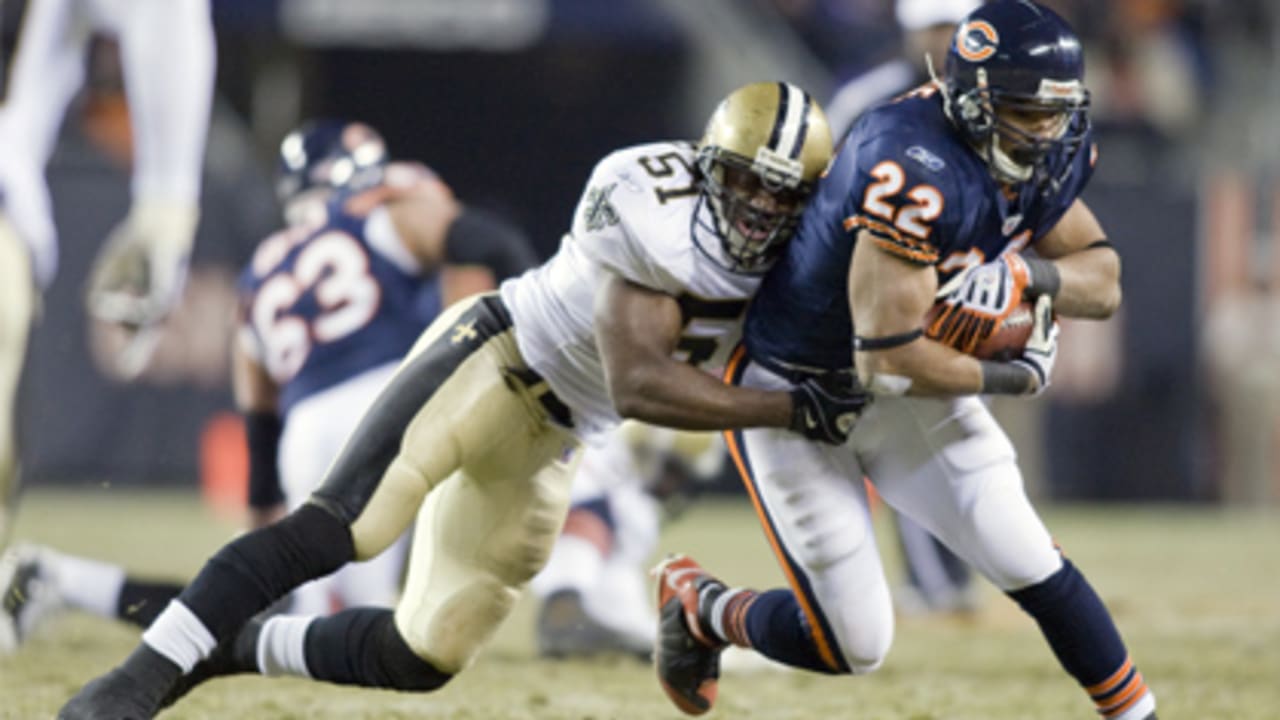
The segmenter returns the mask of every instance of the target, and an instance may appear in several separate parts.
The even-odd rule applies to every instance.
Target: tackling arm
[[[792,402],[788,393],[725,385],[713,376],[672,357],[684,327],[677,301],[669,295],[648,289],[611,274],[597,292],[594,311],[596,334],[612,399],[621,416],[670,427],[691,430],[710,430],[759,426],[789,427],[792,415]]]
[[[1052,294],[1054,311],[1063,316],[1096,319],[1107,319],[1118,309],[1122,295],[1120,283],[1121,265],[1119,255],[1105,240],[1105,235],[1095,216],[1081,200],[1077,199],[1055,226],[1044,236],[1037,241],[1034,247],[1043,260],[1029,262],[1048,262],[1054,267],[1059,278],[1058,292]]]

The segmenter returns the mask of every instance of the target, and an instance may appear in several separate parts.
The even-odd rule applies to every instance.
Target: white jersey
[[[701,199],[694,171],[694,146],[683,142],[662,142],[627,148],[607,156],[596,166],[574,215],[572,227],[555,256],[542,266],[501,285],[502,297],[513,316],[520,352],[531,367],[545,378],[556,395],[573,410],[575,430],[585,440],[614,426],[620,419],[611,401],[594,333],[593,308],[597,287],[611,273],[678,299],[685,322],[685,334],[678,347],[678,356],[712,371],[722,367],[739,339],[746,306],[762,276],[733,272],[713,230],[711,210]]]

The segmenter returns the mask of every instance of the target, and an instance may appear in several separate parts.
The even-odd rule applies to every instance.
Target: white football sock
[[[216,639],[192,611],[176,599],[171,601],[142,636],[143,642],[181,668],[184,674],[189,673],[199,661],[209,656],[217,644]]]
[[[1122,714],[1116,716],[1111,720],[1143,720],[1156,710],[1156,704],[1154,696],[1149,690],[1140,700]]]
[[[269,676],[289,675],[307,678],[311,677],[305,658],[305,640],[308,627],[316,616],[301,616],[279,615],[266,620],[259,635],[255,655],[257,667],[260,673]]]
[[[584,538],[562,534],[556,541],[546,567],[532,580],[531,587],[538,597],[546,597],[552,593],[564,589],[571,589],[585,594],[595,582],[600,573],[603,559],[597,546]]]
[[[727,642],[728,638],[722,622],[725,611],[731,600],[738,595],[747,591],[745,588],[734,588],[722,592],[713,602],[710,615],[711,629],[718,640]]]
[[[101,617],[115,619],[119,598],[127,574],[122,567],[103,562],[65,554],[47,549],[40,549],[40,564],[49,569],[60,597],[67,606]]]

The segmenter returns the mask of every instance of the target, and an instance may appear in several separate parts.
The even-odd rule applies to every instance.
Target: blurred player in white
[[[217,553],[146,631],[139,646],[116,668],[89,683],[61,709],[60,718],[151,717],[166,703],[209,676],[241,672],[296,675],[326,682],[424,692],[438,689],[467,667],[509,613],[521,591],[546,562],[565,519],[579,440],[593,440],[626,417],[691,430],[763,426],[789,428],[814,439],[842,443],[866,395],[822,377],[777,391],[730,387],[701,368],[722,365],[762,273],[784,248],[814,183],[830,158],[831,142],[822,110],[803,89],[775,81],[741,87],[719,104],[700,143],[657,142],[617,151],[598,163],[556,256],[490,294],[457,303],[432,323],[352,434],[311,499],[282,520],[234,540]],[[260,624],[250,619],[296,585],[381,552],[417,519],[405,590],[395,610],[358,608],[323,617],[273,617]]]
[[[727,458],[717,434],[684,432],[628,420],[606,437],[602,445],[586,447],[573,481],[570,512],[545,568],[532,580],[531,589],[542,601],[536,629],[539,654],[551,657],[579,657],[611,652],[627,653],[648,660],[657,627],[647,585],[646,564],[656,547],[664,513],[677,508],[684,498],[694,493],[698,483],[714,478]]]
[[[15,435],[15,398],[30,327],[35,318],[39,291],[49,285],[57,268],[57,245],[44,173],[68,104],[83,83],[87,50],[93,33],[115,35],[121,48],[134,143],[131,210],[109,236],[95,263],[88,290],[88,308],[97,318],[139,331],[121,362],[136,366],[144,362],[151,328],[163,319],[181,293],[198,215],[201,170],[215,71],[215,50],[208,0],[29,0],[0,115],[0,177],[0,545],[7,541],[18,463]]]
[[[249,504],[257,527],[302,503],[424,326],[452,301],[487,288],[534,265],[534,252],[521,232],[484,212],[461,204],[442,180],[420,163],[390,162],[382,137],[367,124],[317,119],[290,133],[281,144],[277,189],[288,227],[262,241],[241,278],[240,332],[233,354],[233,381],[237,404],[245,418],[250,453]],[[0,582],[5,604],[0,616],[0,652],[17,646],[51,608],[66,606],[146,627],[182,586],[128,577],[121,567],[34,547],[17,546],[0,563]],[[296,589],[292,609],[299,613],[324,614],[335,606],[392,605],[398,593],[406,544],[402,539],[387,552]]]

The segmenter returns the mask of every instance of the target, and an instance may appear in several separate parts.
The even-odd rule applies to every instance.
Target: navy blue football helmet
[[[388,157],[383,138],[375,129],[363,123],[332,119],[321,119],[308,122],[289,133],[281,143],[276,187],[277,197],[282,206],[287,206],[291,201],[312,190],[359,192],[382,184]]]
[[[1065,20],[1047,8],[1028,0],[995,0],[976,8],[959,26],[947,54],[943,83],[948,115],[970,143],[982,153],[995,179],[1012,184],[1030,181],[1040,184],[1057,183],[1062,179],[1049,177],[1048,160],[1053,154],[1078,152],[1089,130],[1089,95],[1084,86],[1084,59],[1080,41]],[[1011,123],[1011,117],[1024,122]]]

